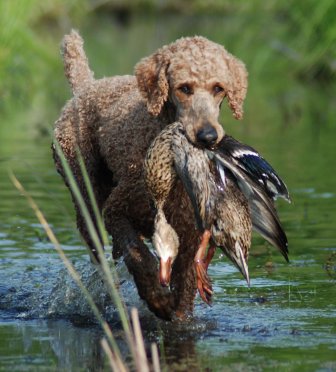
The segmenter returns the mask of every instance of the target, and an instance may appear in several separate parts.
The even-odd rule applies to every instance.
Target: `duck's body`
[[[204,149],[198,148],[192,145],[183,133],[182,126],[178,123],[169,126],[168,132],[172,132],[171,141],[171,151],[173,158],[173,166],[169,170],[180,178],[193,204],[197,227],[201,235],[201,241],[195,257],[195,265],[197,276],[198,291],[205,302],[209,302],[212,294],[212,288],[206,272],[216,247],[220,247],[226,255],[242,273],[245,278],[249,283],[249,276],[247,264],[249,249],[251,244],[252,226],[248,201],[237,185],[231,174],[223,174],[222,169],[217,168],[215,163]],[[204,259],[208,243],[209,249],[206,258]]]
[[[273,244],[279,247],[287,259],[287,241],[279,222],[271,197],[279,195],[280,186],[273,187],[272,179],[269,183],[269,188],[273,194],[266,192],[265,179],[273,174],[281,183],[281,187],[286,188],[266,161],[253,149],[241,144],[230,137],[226,135],[216,149],[212,150],[201,149],[194,146],[186,139],[181,123],[174,123],[165,128],[153,142],[147,154],[145,165],[145,175],[148,188],[152,195],[157,208],[157,216],[155,221],[153,243],[161,259],[160,266],[160,279],[162,284],[168,285],[169,279],[170,266],[178,253],[178,239],[173,239],[174,244],[165,244],[166,249],[162,250],[163,244],[156,244],[165,240],[164,236],[170,235],[172,228],[166,220],[163,211],[165,201],[177,178],[180,178],[193,204],[197,227],[201,235],[201,241],[195,259],[198,287],[200,294],[204,301],[209,302],[212,293],[212,289],[206,271],[216,246],[220,247],[231,261],[236,265],[249,283],[249,277],[247,263],[249,249],[251,244],[252,226]],[[162,251],[170,260],[162,260]],[[208,243],[211,243],[205,260],[205,254]],[[168,276],[163,278],[162,271]],[[260,157],[251,159],[247,156]],[[286,193],[281,189],[281,196]]]

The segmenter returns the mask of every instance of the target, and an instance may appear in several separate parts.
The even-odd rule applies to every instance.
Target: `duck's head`
[[[171,271],[172,269],[172,265],[178,253],[179,241],[178,237],[175,231],[172,226],[168,223],[162,210],[159,208],[155,220],[155,229],[152,240],[155,249],[158,255],[160,260],[159,269],[159,279],[162,286],[168,286],[170,282]]]

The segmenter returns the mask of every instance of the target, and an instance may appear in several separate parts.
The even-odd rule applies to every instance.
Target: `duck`
[[[255,149],[238,141],[227,135],[212,149],[200,148],[190,143],[180,122],[175,122],[162,130],[149,147],[144,164],[144,174],[146,183],[156,208],[152,241],[156,253],[159,258],[159,279],[162,286],[169,286],[171,269],[178,252],[179,242],[177,234],[165,217],[164,208],[166,200],[177,179],[181,181],[191,201],[194,211],[196,228],[200,235],[200,242],[194,259],[198,291],[203,301],[210,305],[213,293],[211,281],[207,273],[208,267],[218,246],[238,269],[249,285],[248,256],[252,238],[252,229],[258,232],[269,242],[280,250],[288,262],[288,242],[275,208],[274,200],[281,197],[290,202],[287,187],[271,166]]]

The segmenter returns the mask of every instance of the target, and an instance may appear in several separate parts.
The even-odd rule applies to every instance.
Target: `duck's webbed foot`
[[[210,305],[213,292],[212,290],[212,286],[211,281],[204,267],[204,263],[200,262],[196,263],[197,284],[198,291],[203,301],[209,305]]]
[[[208,253],[206,258],[204,260],[206,250],[211,236],[210,230],[205,230],[201,238],[201,242],[198,249],[194,260],[197,278],[197,287],[200,295],[204,302],[210,305],[213,292],[212,287],[211,281],[207,273],[208,266],[214,254],[215,248],[214,246],[210,246]]]

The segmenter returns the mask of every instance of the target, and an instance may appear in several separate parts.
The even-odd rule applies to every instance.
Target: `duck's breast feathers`
[[[274,199],[281,197],[290,202],[288,190],[285,184],[273,168],[256,150],[249,146],[241,143],[230,136],[226,135],[218,145],[216,151],[220,155],[225,155],[228,157],[250,177],[255,181],[257,181],[264,189],[268,195]]]
[[[157,205],[163,206],[168,195],[176,180],[176,173],[174,169],[174,156],[172,152],[172,141],[174,136],[181,137],[183,136],[181,132],[183,129],[180,123],[173,123],[165,128],[152,142],[147,152],[144,163],[144,174],[147,187]]]

